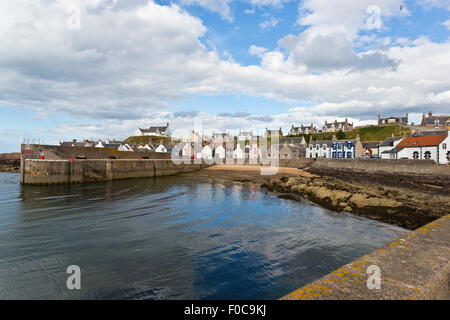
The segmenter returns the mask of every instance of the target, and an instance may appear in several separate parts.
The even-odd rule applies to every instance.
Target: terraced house
[[[449,136],[449,132],[446,133],[434,135],[414,136],[408,137],[402,140],[393,150],[396,159],[413,159],[420,160],[418,159],[433,160],[439,164],[448,164],[450,161],[450,151],[449,147],[450,141]]]
[[[308,146],[306,150],[306,158],[321,158],[344,159],[353,159],[361,157],[363,154],[363,147],[358,134],[357,139],[347,140],[337,140],[335,135],[332,140],[324,140],[312,141]]]

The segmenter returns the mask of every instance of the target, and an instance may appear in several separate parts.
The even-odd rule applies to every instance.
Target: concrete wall
[[[397,159],[393,160],[383,159],[317,159],[317,160],[305,158],[305,159],[286,160],[281,159],[279,163],[279,167],[293,167],[303,169],[309,168],[314,169],[327,169],[347,171],[352,171],[372,173],[382,172],[391,173],[410,173],[427,175],[446,176],[450,176],[450,166],[446,165],[437,165],[433,160],[407,160]]]
[[[426,300],[449,299],[450,266],[449,262],[450,252],[450,214],[408,234],[388,244],[297,290],[281,298],[283,300],[360,300],[415,299]],[[378,266],[380,273],[380,289],[369,289],[366,282],[374,283],[368,278],[374,274],[369,267]]]
[[[175,164],[170,160],[80,160],[69,161],[65,160],[50,160],[24,159],[21,171],[21,184],[28,184],[44,185],[51,184],[64,184],[88,182],[135,178],[140,178],[160,176],[172,175],[194,171],[206,167],[206,164]]]

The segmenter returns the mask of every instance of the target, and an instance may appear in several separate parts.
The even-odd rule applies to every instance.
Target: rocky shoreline
[[[344,175],[343,179],[315,172],[314,174],[290,167],[288,172],[282,170],[274,176],[261,176],[258,167],[253,168],[253,171],[235,166],[214,166],[191,174],[192,175],[225,179],[245,183],[255,183],[270,192],[274,192],[281,197],[297,200],[306,199],[318,205],[337,212],[350,212],[357,215],[400,226],[409,229],[416,229],[432,221],[450,213],[450,196],[440,189],[432,188],[427,189],[393,184],[386,184],[381,181],[377,181],[365,173],[365,180],[359,179],[352,179]]]
[[[15,173],[20,172],[20,153],[10,153],[8,154],[0,154],[0,172],[13,172]]]

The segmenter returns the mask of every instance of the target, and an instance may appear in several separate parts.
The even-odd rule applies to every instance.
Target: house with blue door
[[[361,157],[363,154],[363,147],[359,135],[355,139],[347,140],[337,140],[335,134],[332,140],[327,140],[311,141],[306,150],[306,158],[321,158],[344,159],[353,159]]]

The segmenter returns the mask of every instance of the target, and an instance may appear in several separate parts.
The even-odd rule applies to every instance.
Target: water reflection
[[[248,187],[211,180],[176,177],[127,180],[79,185],[38,187],[18,185],[19,176],[0,174],[0,278],[0,298],[119,299],[276,299],[306,283],[311,281],[403,234],[406,230],[351,215],[333,212],[308,204],[278,198],[252,187]],[[82,271],[82,291],[70,291],[66,289],[66,267],[72,264],[79,265]]]

